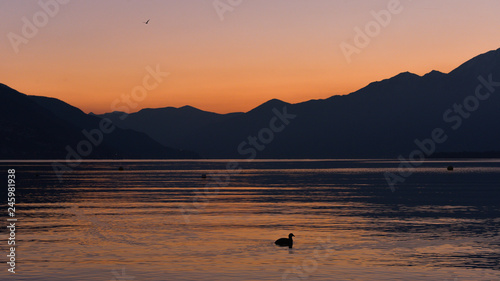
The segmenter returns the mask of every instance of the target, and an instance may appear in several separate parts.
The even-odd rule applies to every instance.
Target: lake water
[[[53,171],[50,161],[0,163],[5,179],[8,169],[16,168],[16,208],[18,221],[16,225],[16,275],[9,273],[6,262],[7,242],[2,238],[3,269],[0,274],[0,280],[419,280],[500,280],[500,160],[466,161],[428,161],[391,191],[384,177],[385,172],[398,172],[396,161],[382,160],[254,161],[228,164],[226,160],[211,161],[86,161],[64,174],[61,183]],[[295,235],[293,248],[275,246],[273,241],[291,232]],[[2,226],[1,235],[7,237],[7,229]],[[448,165],[454,165],[454,171],[446,171]]]

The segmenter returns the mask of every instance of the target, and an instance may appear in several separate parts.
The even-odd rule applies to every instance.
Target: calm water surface
[[[397,172],[397,162],[385,160],[259,161],[229,164],[229,168],[241,168],[228,174],[228,160],[213,161],[90,161],[81,163],[74,171],[65,173],[60,183],[49,162],[32,162],[0,163],[5,179],[7,169],[15,168],[17,180],[17,254],[16,275],[8,273],[4,255],[0,280],[500,280],[500,160],[478,161],[428,161],[391,192],[384,177],[384,172]],[[295,235],[293,249],[276,247],[273,242],[278,238],[287,236],[292,231]],[[7,255],[7,247],[4,239],[0,248]],[[453,173],[446,170],[448,165],[455,165]],[[1,235],[6,237],[8,231],[2,226]]]

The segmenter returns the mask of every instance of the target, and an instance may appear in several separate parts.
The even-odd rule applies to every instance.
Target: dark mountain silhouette
[[[62,158],[66,155],[60,151],[69,143],[75,143],[79,141],[79,131],[75,127],[56,117],[47,110],[37,104],[26,96],[0,83],[0,144],[0,154],[2,159],[31,159],[50,158],[55,155]]]
[[[77,152],[77,144],[88,139],[81,131],[85,130],[89,132],[100,128],[101,118],[85,114],[80,110],[57,99],[25,95],[14,90],[0,83],[0,128],[1,132],[0,141],[0,159],[65,159],[68,154],[67,145]],[[194,153],[181,151],[165,147],[152,139],[144,133],[117,128],[110,133],[104,133],[102,140],[92,147],[92,153],[84,158],[191,158],[198,156]]]
[[[246,113],[219,114],[203,111],[192,107],[147,109],[131,114],[116,112],[98,116],[84,113],[80,110],[57,99],[24,95],[0,83],[0,158],[5,159],[31,159],[66,158],[66,145],[74,148],[85,138],[81,130],[91,131],[98,128],[104,117],[111,119],[118,128],[103,139],[87,158],[192,158],[197,156],[189,151],[199,152],[201,156],[209,158],[375,158],[406,156],[419,148],[414,141],[431,138],[433,129],[441,128],[447,137],[446,141],[435,146],[438,155],[448,155],[455,152],[467,152],[469,156],[500,150],[500,85],[500,49],[477,56],[466,62],[448,74],[432,71],[423,76],[405,72],[386,80],[374,82],[351,94],[293,104],[273,99]]]
[[[122,128],[127,129],[131,129],[146,133],[154,139],[166,146],[173,147],[186,147],[186,142],[193,141],[192,147],[196,147],[197,140],[192,137],[205,128],[231,118],[243,114],[241,113],[233,113],[224,115],[204,111],[188,106],[177,108],[170,107],[157,109],[145,109],[133,114],[128,114],[121,112],[116,112],[100,115],[100,117],[109,118],[113,123]]]
[[[291,105],[278,100],[272,100],[248,112],[224,115],[206,112],[189,107],[178,108],[148,109],[128,115],[124,120],[118,120],[122,113],[111,113],[104,116],[113,120],[118,126],[143,132],[165,145],[199,152],[202,156],[212,158],[247,158],[252,155],[249,136],[258,136],[259,131],[268,143],[253,146],[257,158],[370,158],[407,156],[417,148],[415,141],[430,138],[435,127],[443,129],[448,138],[445,142],[436,146],[438,152],[472,151],[500,151],[500,86],[486,100],[474,100],[475,89],[482,84],[478,78],[482,77],[486,80],[500,81],[500,49],[477,56],[447,74],[434,70],[423,76],[405,72],[385,80],[372,83],[349,95],[332,97],[324,100],[315,100]],[[271,141],[265,137],[271,121],[276,115],[276,110],[282,112],[286,106],[286,112],[297,116],[281,131],[273,134]],[[465,117],[454,111],[454,104],[461,105],[465,101],[478,103],[478,108]],[[455,129],[458,124],[458,118],[462,123]],[[484,94],[489,91],[483,87]]]

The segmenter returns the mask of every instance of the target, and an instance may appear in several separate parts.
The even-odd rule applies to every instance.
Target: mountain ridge
[[[500,81],[499,60],[492,65],[488,58],[497,58],[500,53],[500,49],[479,55],[446,74],[434,69],[422,76],[405,71],[389,78],[373,82],[347,95],[334,95],[326,99],[312,100],[291,104],[275,99],[270,100],[243,114],[239,114],[214,123],[208,122],[182,135],[180,139],[176,140],[175,145],[200,152],[206,158],[242,158],[236,148],[249,137],[258,135],[259,131],[269,126],[269,122],[275,115],[272,109],[281,110],[286,107],[288,111],[298,116],[285,130],[274,136],[273,141],[256,157],[263,158],[336,158],[395,157],[415,149],[414,140],[427,137],[435,127],[449,127],[443,118],[443,113],[455,103],[460,103],[468,96],[474,93],[480,75],[488,75],[490,69]],[[459,132],[449,131],[454,138],[438,149],[443,152],[452,151],[491,151],[500,149],[494,143],[497,139],[500,144],[500,136],[492,130],[487,130],[484,124],[476,124],[478,120],[485,120],[482,115],[491,117],[487,123],[492,127],[496,126],[500,117],[491,106],[484,104],[485,111],[472,116]],[[163,131],[163,138],[154,138],[163,143],[173,145],[167,141],[177,132],[160,125],[150,127],[150,131]],[[132,129],[141,130],[141,121],[137,123]],[[480,140],[472,136],[485,136],[489,141]],[[462,77],[455,73],[466,73]],[[497,98],[492,96],[491,103]],[[168,121],[162,120],[159,124]]]
[[[146,108],[134,113],[115,112],[98,115],[90,114],[83,116],[80,110],[56,99],[30,96],[31,101],[35,101],[58,114],[62,128],[65,123],[82,126],[92,118],[93,122],[102,118],[108,118],[120,129],[139,132],[148,136],[165,147],[171,147],[184,151],[195,151],[205,158],[246,158],[249,154],[241,151],[253,151],[256,158],[392,158],[415,151],[415,142],[429,137],[434,128],[443,128],[449,139],[435,150],[444,153],[456,151],[500,151],[500,133],[497,129],[500,125],[500,95],[490,95],[487,102],[478,100],[480,110],[471,111],[466,119],[453,112],[454,106],[462,105],[473,97],[478,86],[487,79],[500,82],[500,48],[474,57],[448,73],[433,70],[422,76],[408,72],[402,72],[392,77],[371,83],[347,95],[334,95],[325,99],[310,100],[293,104],[276,99],[269,100],[249,111],[221,114],[202,110],[191,106],[155,108]],[[452,129],[457,123],[457,117],[461,120],[460,129]]]
[[[108,132],[99,131],[102,127],[102,118],[84,113],[79,109],[60,100],[53,98],[26,95],[15,90],[4,84],[0,84],[0,130],[1,134],[0,141],[1,148],[0,153],[0,159],[66,159],[70,157],[76,159],[85,157],[89,159],[144,158],[197,158],[196,154],[189,152],[184,152],[166,147],[155,141],[145,134],[131,130],[125,130],[114,127]]]
[[[374,81],[369,83],[365,86],[353,92],[341,95],[333,95],[329,97],[322,99],[311,99],[296,103],[294,104],[301,104],[306,103],[310,101],[316,101],[327,100],[332,98],[339,97],[348,96],[352,94],[356,94],[371,85],[376,85],[382,82],[391,81],[392,79],[411,78],[427,78],[442,77],[453,73],[458,72],[463,68],[467,68],[471,64],[479,58],[485,58],[489,55],[493,55],[498,58],[497,61],[498,61],[497,66],[500,64],[500,48],[488,51],[477,56],[463,63],[454,69],[447,73],[442,72],[438,70],[432,70],[422,76],[408,71],[404,71],[397,74],[391,77],[383,79],[378,81]],[[115,113],[132,114],[138,113],[143,110],[171,109],[175,109],[190,108],[200,111],[218,114],[222,115],[233,114],[238,114],[243,112],[232,112],[223,114],[210,111],[188,105],[178,107],[166,106],[168,107],[148,108],[140,109],[139,111],[131,113],[118,112],[114,112],[99,114],[94,115],[102,116]],[[259,104],[254,108],[249,111],[251,111],[269,102],[276,101],[292,104],[281,100],[274,98]]]

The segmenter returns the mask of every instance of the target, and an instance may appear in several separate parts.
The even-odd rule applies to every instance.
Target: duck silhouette
[[[293,235],[295,234],[291,233],[288,236],[288,238],[281,238],[275,241],[275,244],[279,246],[289,246],[287,247],[292,248],[293,244],[293,239],[291,238],[295,236]]]

